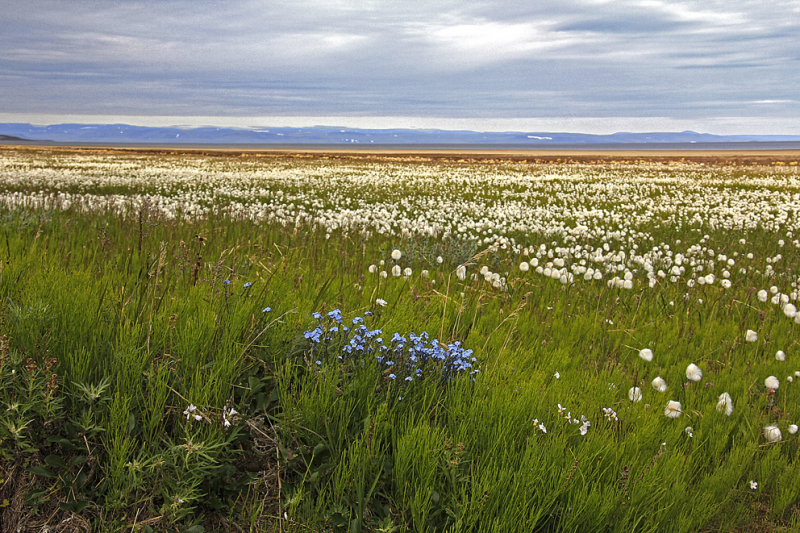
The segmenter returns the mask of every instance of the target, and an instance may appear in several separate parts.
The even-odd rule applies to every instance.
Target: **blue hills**
[[[725,136],[691,132],[617,133],[606,135],[540,132],[491,132],[401,129],[359,129],[340,127],[319,126],[300,128],[229,128],[207,127],[188,128],[174,127],[150,127],[121,124],[78,124],[34,125],[22,123],[0,123],[0,143],[32,141],[63,143],[197,144],[223,145],[227,144],[266,145],[348,145],[507,145],[522,146],[602,144],[679,143],[727,143],[800,141],[800,136],[741,135]]]

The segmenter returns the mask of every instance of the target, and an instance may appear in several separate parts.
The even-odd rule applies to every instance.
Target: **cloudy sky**
[[[706,0],[698,3],[663,0],[491,0],[470,2],[462,0],[152,1],[78,1],[0,0],[0,122],[121,122],[150,125],[307,126],[316,124],[385,127],[588,132],[692,130],[720,134],[800,134],[800,3],[796,1]]]

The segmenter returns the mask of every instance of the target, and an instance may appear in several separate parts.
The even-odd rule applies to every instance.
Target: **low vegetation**
[[[797,302],[800,259],[800,174],[796,165],[762,166],[611,164],[583,165],[384,163],[281,158],[228,158],[6,150],[0,153],[0,528],[4,531],[384,531],[786,531],[800,528],[800,336]]]

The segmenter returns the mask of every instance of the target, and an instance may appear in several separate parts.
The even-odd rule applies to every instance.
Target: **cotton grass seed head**
[[[716,407],[719,412],[724,412],[725,416],[730,416],[733,410],[733,406],[731,397],[728,392],[724,392],[718,397],[718,402]]]
[[[758,338],[757,332],[749,329],[746,332],[745,338],[747,342],[756,342]]]
[[[394,249],[391,254],[391,258],[396,261],[398,261],[400,258],[401,260],[402,255],[401,251],[397,249]]]
[[[629,399],[633,402],[640,402],[642,398],[642,392],[640,388],[638,387],[632,387],[629,391],[628,395]]]
[[[655,378],[652,382],[652,387],[659,392],[664,393],[667,389],[667,385],[664,379],[659,376]]]
[[[688,366],[686,370],[686,374],[687,378],[691,380],[696,382],[702,380],[703,373],[701,369],[693,363]]]
[[[764,383],[766,388],[775,390],[779,388],[779,379],[774,376],[770,376],[766,378]]]
[[[523,261],[519,266],[519,267],[522,272],[526,272],[528,271],[530,267],[528,263]]]
[[[778,442],[782,439],[782,434],[778,426],[772,425],[764,427],[763,432],[764,437],[768,443],[773,443]]]
[[[794,424],[792,424],[788,426],[788,430],[790,434],[796,434],[798,431],[798,426]]]
[[[674,419],[680,417],[682,411],[682,407],[680,402],[676,401],[669,401],[666,406],[665,411],[665,416],[669,417]]]
[[[640,349],[639,356],[640,358],[644,360],[644,361],[651,362],[653,358],[653,352],[649,348],[645,348],[641,350]]]
[[[778,350],[775,357],[777,361],[781,361],[781,362],[785,361],[786,357],[786,355],[784,351],[780,350]]]

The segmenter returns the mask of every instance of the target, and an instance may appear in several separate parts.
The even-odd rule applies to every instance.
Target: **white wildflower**
[[[718,402],[716,408],[719,412],[723,412],[727,416],[731,416],[733,409],[733,405],[731,396],[727,392],[723,392],[718,398]]]
[[[672,418],[679,418],[682,412],[682,407],[679,401],[669,401],[666,406],[665,411],[665,416]]]
[[[773,443],[777,442],[782,439],[782,435],[780,429],[776,425],[770,425],[763,428],[763,434],[768,443]]]
[[[701,369],[693,363],[688,366],[686,370],[686,374],[687,378],[691,380],[696,382],[702,380],[703,373]]]
[[[641,388],[633,386],[629,391],[628,396],[631,401],[636,402],[640,402],[642,398],[642,393]]]

